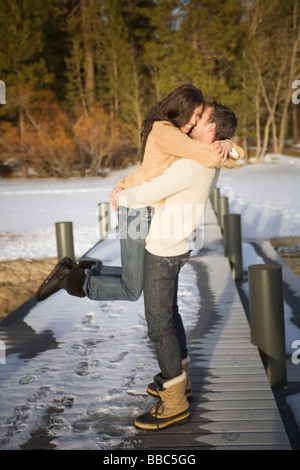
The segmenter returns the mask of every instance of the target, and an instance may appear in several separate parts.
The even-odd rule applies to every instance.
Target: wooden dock
[[[201,303],[199,307],[199,321],[189,338],[189,353],[191,358],[190,375],[194,399],[190,407],[192,416],[190,423],[180,426],[174,426],[162,431],[153,433],[139,433],[130,441],[136,449],[210,450],[290,450],[291,446],[257,349],[250,341],[250,331],[247,319],[232,276],[228,260],[224,256],[223,239],[213,211],[208,209],[205,222],[205,241],[204,248],[190,260],[197,273]]]
[[[196,272],[200,299],[199,309],[195,314],[198,319],[195,327],[188,335],[189,354],[191,359],[190,374],[194,398],[191,404],[192,421],[182,426],[174,426],[160,432],[150,433],[137,432],[124,439],[120,436],[121,443],[117,450],[169,450],[184,451],[209,450],[286,450],[292,449],[275,400],[267,379],[257,348],[251,344],[249,325],[232,276],[228,260],[224,256],[223,238],[214,213],[209,203],[205,221],[205,246],[189,260]],[[60,418],[69,411],[70,415],[67,428],[59,428],[58,435],[43,433],[43,427],[39,427],[39,433],[34,432],[38,423],[30,422],[30,414],[26,412],[35,397],[41,400],[39,409],[52,410],[49,417],[49,410],[40,420],[50,420],[53,412],[53,418],[58,419],[56,415],[57,408],[49,405],[46,394],[48,389],[42,380],[38,380],[43,371],[36,371],[30,364],[30,358],[45,350],[50,351],[55,365],[54,370],[49,371],[53,377],[53,384],[62,380],[63,373],[55,362],[55,355],[59,353],[58,347],[49,325],[56,321],[60,323],[62,315],[68,315],[67,311],[53,313],[45,307],[45,327],[40,335],[34,335],[26,323],[21,321],[34,305],[32,298],[12,315],[0,328],[0,337],[5,341],[10,358],[10,370],[17,369],[14,393],[17,407],[7,421],[8,433],[5,438],[9,442],[14,435],[32,426],[31,437],[21,448],[51,448],[54,437],[64,437],[64,429],[71,428],[72,418],[72,410],[60,411]],[[25,369],[29,377],[36,378],[37,385],[41,385],[32,396],[27,393],[26,386],[18,386],[24,379]],[[24,359],[24,364],[20,361],[14,366],[15,357],[18,352]],[[67,357],[71,359],[75,355],[70,355],[74,347],[70,343]],[[87,389],[92,386],[96,387],[97,382],[88,382]],[[132,426],[133,416],[128,416],[129,426]],[[68,347],[67,341],[60,344],[60,348]],[[5,379],[5,368],[2,375]]]

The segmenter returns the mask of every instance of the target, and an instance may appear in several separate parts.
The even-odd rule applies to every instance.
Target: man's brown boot
[[[190,361],[189,355],[186,359],[182,360],[182,368],[186,373],[186,388],[185,393],[188,401],[192,403],[193,399],[191,384],[188,374],[188,373]],[[155,398],[159,398],[159,393],[157,389],[157,385],[153,382],[148,385],[147,390],[146,390],[149,395],[155,397]]]
[[[186,374],[184,370],[181,375],[164,383],[162,390],[158,390],[160,401],[155,405],[146,413],[140,416],[136,419],[134,424],[139,430],[146,431],[159,431],[173,425],[187,423],[190,419],[190,415],[189,404],[185,395],[186,383]]]

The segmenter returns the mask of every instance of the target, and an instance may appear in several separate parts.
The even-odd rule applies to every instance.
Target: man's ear
[[[209,132],[215,132],[216,127],[216,123],[214,122],[210,122],[209,125]]]

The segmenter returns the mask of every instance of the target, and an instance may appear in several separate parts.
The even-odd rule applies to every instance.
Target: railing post
[[[283,293],[282,268],[281,265],[275,264],[257,264],[248,267],[249,285],[249,305],[251,336],[251,342],[259,348],[271,388],[283,388],[287,383],[286,370],[285,331],[284,322]]]
[[[218,199],[220,195],[220,189],[216,187],[213,191],[211,197],[211,201],[213,209],[215,213],[216,214],[217,214],[218,206]]]
[[[229,259],[234,280],[241,280],[243,275],[242,248],[241,222],[241,218],[240,214],[227,214],[223,216],[224,226],[224,255]]]
[[[217,214],[218,222],[222,232],[223,232],[224,228],[224,221],[223,219],[224,215],[230,214],[229,213],[229,202],[228,197],[219,197],[218,200],[218,209]]]
[[[71,257],[69,258],[75,259],[74,249],[73,234],[73,226],[72,222],[57,222],[55,225],[56,230],[57,250],[57,256],[59,261],[66,256]]]
[[[110,204],[108,203],[99,203],[98,206],[98,218],[99,222],[100,238],[101,239],[105,238],[108,233],[110,229]]]

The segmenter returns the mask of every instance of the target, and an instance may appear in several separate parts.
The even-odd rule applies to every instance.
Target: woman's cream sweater
[[[206,144],[191,138],[182,132],[175,126],[167,121],[158,121],[153,123],[153,127],[148,137],[145,149],[144,159],[141,165],[130,173],[127,177],[120,179],[115,185],[122,188],[127,188],[138,185],[144,181],[150,181],[155,177],[160,175],[173,163],[180,158],[184,158],[193,160],[209,168],[233,168],[237,165],[235,159],[229,158],[223,164],[213,151],[210,144]],[[240,158],[243,158],[244,152],[242,148],[233,143],[233,147],[239,154]]]

